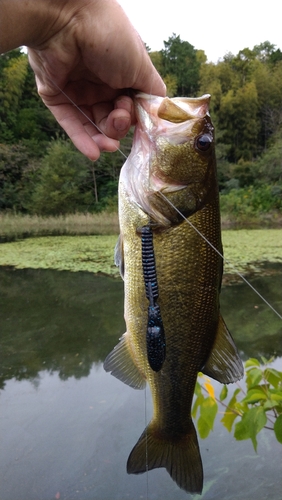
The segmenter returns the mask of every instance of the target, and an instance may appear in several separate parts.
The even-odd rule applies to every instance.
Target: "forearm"
[[[62,25],[62,18],[61,13],[67,3],[71,3],[66,0],[0,0],[0,53],[3,53],[23,45],[33,47],[37,47],[55,33],[57,29],[60,29]]]
[[[127,17],[117,0],[0,0],[0,54],[23,45],[28,47],[29,62],[35,73],[38,93],[80,151],[92,160],[96,160],[102,150],[115,151],[118,146],[118,140],[124,136],[135,121],[134,107],[131,99],[126,95],[129,88],[158,95],[165,95],[165,88],[146,51],[144,44]],[[81,106],[99,127],[98,131],[76,108]],[[69,102],[66,95],[74,101],[77,107]]]

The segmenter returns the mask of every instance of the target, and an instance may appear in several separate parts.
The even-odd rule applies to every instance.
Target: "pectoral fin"
[[[243,377],[244,372],[244,368],[236,347],[232,337],[222,317],[220,315],[217,332],[213,348],[205,365],[202,371],[205,375],[209,376],[222,383],[230,383],[235,382]]]
[[[123,244],[123,240],[121,235],[119,235],[117,242],[115,246],[114,257],[114,261],[116,266],[119,267],[120,274],[123,280],[124,278],[124,259]]]
[[[111,372],[111,374],[126,384],[136,389],[144,389],[146,385],[146,380],[144,376],[137,367],[134,362],[131,355],[130,351],[130,347],[127,341],[127,334],[125,333],[121,338],[119,343],[115,347],[109,354],[106,358],[103,365],[106,372]]]

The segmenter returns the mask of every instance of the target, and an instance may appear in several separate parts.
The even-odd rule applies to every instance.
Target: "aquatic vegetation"
[[[238,271],[246,275],[261,274],[262,270],[263,264],[267,262],[277,263],[282,262],[282,231],[279,229],[244,229],[242,230],[230,230],[222,231],[222,235],[224,254],[226,261],[224,265],[224,269],[225,275],[234,275],[234,265]]]
[[[114,248],[117,236],[57,236],[55,237],[49,237],[31,238],[19,241],[6,243],[1,244],[0,265],[5,266],[12,266],[19,269],[28,268],[55,269],[59,270],[80,271],[87,271],[93,273],[101,273],[113,276],[119,276],[118,270],[114,264]]]
[[[192,413],[193,418],[197,420],[197,428],[201,438],[206,438],[213,429],[214,420],[218,412],[218,405],[222,405],[225,409],[221,422],[229,432],[233,431],[236,440],[240,440],[251,439],[255,451],[257,451],[257,435],[264,427],[273,431],[278,442],[282,444],[282,371],[278,371],[269,365],[272,360],[268,361],[263,357],[263,366],[256,358],[250,358],[245,363],[246,376],[244,388],[241,383],[237,382],[235,390],[233,385],[231,389],[224,385],[219,395],[216,399],[214,388],[209,379],[202,375],[197,380],[195,391],[195,398]],[[228,403],[225,402],[229,394],[232,393]]]
[[[100,236],[48,236],[36,238],[32,238],[1,244],[0,261],[0,266],[12,266],[16,268],[37,268],[79,271],[87,271],[95,273],[102,273],[116,277],[120,274],[113,261],[114,249],[117,237],[116,235]],[[263,274],[265,270],[263,264],[267,262],[275,263],[282,262],[282,230],[276,229],[258,230],[222,230],[222,235],[225,258],[233,264],[242,274]],[[234,276],[234,268],[229,264],[225,262],[225,280],[230,281]]]

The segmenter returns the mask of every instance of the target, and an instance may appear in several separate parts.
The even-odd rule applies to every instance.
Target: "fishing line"
[[[148,458],[148,426],[147,421],[148,423],[147,406],[147,384],[146,384],[144,393],[145,403],[145,432],[146,437],[145,454],[146,475],[146,500],[149,500],[149,479]],[[149,144],[149,151],[151,152],[151,141]],[[153,80],[151,78],[151,84],[150,82],[151,88],[152,89]],[[152,91],[150,91],[149,95],[152,96]],[[151,153],[150,156],[149,156],[151,159]],[[149,168],[150,170],[150,165]]]
[[[157,193],[181,216],[186,223],[190,225],[197,234],[223,259],[223,261],[231,266],[236,274],[243,280],[264,303],[282,320],[282,316],[255,288],[235,267],[229,260],[225,258],[217,248],[197,229],[189,219],[185,217],[177,207],[160,191]],[[149,485],[148,462],[148,453],[147,430],[147,391],[145,386],[144,396],[145,400],[144,417],[145,421],[146,443],[145,453],[146,475],[146,499],[149,500]],[[101,134],[107,137],[105,133],[101,130],[99,126],[93,122],[89,116],[61,89],[51,78],[49,78],[52,83],[68,100]],[[116,148],[126,160],[127,159],[126,155],[120,148]],[[136,168],[136,165],[133,167]]]
[[[148,420],[147,415],[147,396],[146,385],[145,387],[144,396],[145,400],[144,411],[145,426],[146,438],[145,457],[146,473],[146,499],[149,500],[149,485],[148,462],[148,453],[147,430],[147,424]],[[49,76],[48,78],[52,83],[67,99],[93,126],[104,136],[107,137],[107,136],[95,122],[75,103],[67,93],[62,90]],[[128,158],[124,152],[119,148],[116,148],[127,161],[127,157]]]
[[[224,262],[231,266],[236,274],[253,290],[270,309],[282,320],[282,316],[255,288],[235,267],[229,260],[225,258],[221,252],[198,230],[189,219],[185,217],[169,199],[160,191],[158,193],[184,220],[184,221],[190,225],[202,239],[204,239],[209,246],[222,258]]]
[[[145,385],[144,396],[145,401],[144,410],[145,426],[146,438],[145,455],[146,475],[146,499],[149,500],[149,483],[148,464],[148,448],[147,429],[147,421],[148,423],[147,414],[147,384]]]
[[[71,99],[55,82],[49,77],[48,78],[57,89],[64,95],[79,112],[96,128],[104,137],[107,137],[107,135],[100,129],[98,125],[94,123],[88,115]],[[118,147],[116,151],[119,151],[124,158],[127,159],[127,157],[123,151],[119,148]]]
[[[224,257],[214,245],[195,227],[189,219],[185,217],[169,199],[160,191],[159,192],[160,196],[187,222],[209,245],[223,260],[226,263],[231,266],[236,274],[248,285],[267,306],[282,320],[282,316],[256,289],[236,268],[229,260]],[[83,116],[103,135],[107,137],[106,135],[89,117],[64,91],[49,77],[49,79],[56,88],[64,95]],[[119,148],[117,148],[117,152],[118,150],[126,160],[128,158],[123,151]]]

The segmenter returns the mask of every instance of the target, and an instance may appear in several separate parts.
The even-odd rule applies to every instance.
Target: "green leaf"
[[[213,430],[214,421],[217,413],[218,407],[216,401],[211,397],[205,398],[200,407],[200,416],[197,423],[198,430],[201,438],[206,438],[211,430]]]
[[[205,398],[200,408],[201,417],[205,419],[209,425],[211,429],[212,430],[213,430],[213,426],[216,415],[217,414],[218,406],[214,398],[210,397]]]
[[[234,391],[233,395],[228,404],[227,408],[221,421],[228,431],[231,432],[234,421],[239,415],[239,414],[236,409],[237,401],[237,395],[242,391],[239,388]]]
[[[252,358],[248,359],[245,363],[245,368],[247,368],[253,366],[258,366],[259,368],[260,364],[258,360],[254,358]]]
[[[249,389],[258,384],[262,379],[262,372],[260,369],[256,368],[251,368],[251,369],[247,371],[246,383],[248,388]]]
[[[202,395],[202,387],[201,385],[197,380],[194,391],[195,395],[200,396]]]
[[[280,403],[282,403],[282,392],[277,390],[271,390],[269,391],[270,395],[270,399],[275,402],[279,404]]]
[[[241,392],[241,388],[240,390],[239,388],[234,391],[233,395],[228,404],[228,408],[233,409],[234,409],[237,402],[237,395]]]
[[[268,399],[263,405],[263,409],[266,411],[268,411],[280,405],[277,402],[273,401],[272,401]]]
[[[282,415],[279,415],[274,424],[274,430],[277,441],[282,444]]]
[[[225,400],[228,394],[228,389],[226,385],[224,385],[220,393],[219,398],[221,402],[222,400],[223,402],[224,398]]]
[[[233,424],[235,420],[239,415],[234,412],[227,409],[224,414],[223,418],[221,420],[222,423],[226,429],[230,432],[231,432]]]
[[[208,424],[205,419],[200,416],[197,423],[197,426],[200,437],[203,439],[207,438],[211,430],[209,425]]]
[[[265,425],[267,421],[267,418],[263,409],[260,405],[256,407],[252,408],[246,413],[242,417],[241,421],[236,424],[235,427],[234,437],[238,440],[242,440],[250,438],[252,441],[255,451],[257,451],[257,443],[256,436]]]
[[[201,394],[195,399],[191,414],[193,418],[196,418],[197,412],[199,407],[200,407],[204,400],[204,396]]]
[[[277,389],[279,385],[280,381],[282,381],[282,372],[280,372],[272,368],[267,368],[264,372],[264,376],[267,381],[275,388]]]
[[[263,356],[261,356],[262,363],[265,365],[270,364],[274,359],[274,357],[272,357],[269,359],[267,359]]]
[[[266,392],[262,387],[258,386],[256,388],[252,389],[249,390],[245,398],[243,398],[242,402],[253,404],[258,402],[262,400],[267,400],[267,396]]]

